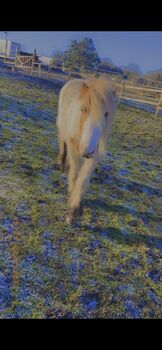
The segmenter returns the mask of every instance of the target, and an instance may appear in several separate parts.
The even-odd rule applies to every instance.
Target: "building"
[[[39,56],[39,60],[42,64],[46,65],[50,65],[52,61],[52,58],[47,56]]]
[[[21,44],[8,40],[2,39],[0,39],[0,57],[15,57],[16,55],[17,48],[19,51],[21,47]]]

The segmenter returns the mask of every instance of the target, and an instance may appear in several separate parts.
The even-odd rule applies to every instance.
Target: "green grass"
[[[67,205],[65,197],[67,186],[66,176],[62,174],[57,164],[58,143],[55,123],[59,88],[54,84],[49,84],[33,79],[27,81],[15,79],[11,75],[0,77],[0,255],[0,317],[41,318],[161,318],[162,292],[160,281],[162,242],[161,191],[162,180],[161,157],[162,151],[161,147],[162,119],[144,111],[120,105],[114,118],[112,134],[107,152],[93,175],[90,188],[86,196],[83,220],[73,227],[67,226],[65,220]]]

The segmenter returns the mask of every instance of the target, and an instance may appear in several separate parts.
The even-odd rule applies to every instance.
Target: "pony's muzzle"
[[[97,151],[101,133],[100,128],[95,126],[95,127],[91,126],[90,121],[88,125],[87,125],[88,121],[86,121],[84,127],[84,128],[80,142],[79,148],[80,152],[80,155],[84,158],[92,158]],[[86,127],[87,126],[87,129]]]
[[[80,154],[82,158],[88,158],[86,159],[91,158],[98,152],[99,145],[97,145],[96,149],[94,151],[88,152],[88,150],[81,153]]]
[[[82,157],[87,159],[90,158],[91,158],[97,153],[99,146],[98,144],[97,147],[95,150],[95,151],[90,152],[86,152],[80,155],[82,156]]]
[[[82,157],[88,159],[88,158],[92,158],[93,156],[96,152],[92,152],[90,153],[85,153],[81,155]]]

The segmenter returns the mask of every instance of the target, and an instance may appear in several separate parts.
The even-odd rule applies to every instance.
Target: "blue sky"
[[[24,48],[29,51],[33,51],[36,47],[38,54],[51,55],[54,50],[65,50],[72,39],[80,39],[86,37],[91,37],[94,41],[95,45],[100,57],[110,57],[115,65],[126,65],[131,62],[134,62],[138,64],[144,72],[153,69],[162,68],[162,32],[143,32],[140,31],[136,32],[124,32],[120,31],[112,32],[113,31],[105,32],[81,32],[77,31],[72,32],[68,31],[64,32],[55,31],[51,32],[35,31],[36,32],[25,31],[14,32],[8,31],[8,39],[18,42],[24,45]],[[0,32],[0,38],[4,38],[4,32]]]

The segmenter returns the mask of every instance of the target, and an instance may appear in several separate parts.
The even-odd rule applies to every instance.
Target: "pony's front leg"
[[[66,221],[69,225],[70,224],[74,221],[76,217],[78,217],[82,215],[83,207],[83,198],[93,172],[96,166],[97,160],[98,162],[98,158],[97,156],[92,158],[85,160],[82,166],[77,179],[74,186],[73,190],[69,199],[69,208],[67,217]]]
[[[75,184],[76,178],[77,180],[78,173],[80,169],[80,160],[78,156],[69,148],[68,151],[68,159],[69,165],[68,182],[68,196],[70,196],[73,190]]]

